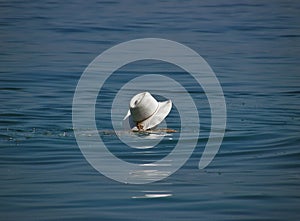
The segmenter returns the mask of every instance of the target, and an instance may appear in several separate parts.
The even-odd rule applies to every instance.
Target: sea
[[[226,1],[210,0],[172,1],[162,0],[152,1],[114,0],[68,1],[49,0],[35,1],[13,0],[0,2],[0,198],[0,220],[101,220],[108,221],[117,220],[138,221],[145,220],[182,221],[195,220],[263,220],[267,221],[300,220],[300,2],[295,0],[249,1]],[[92,70],[96,76],[103,76],[111,71],[101,68],[102,63],[97,63],[99,69],[89,69],[90,65],[108,51],[128,42],[151,39],[177,43],[199,55],[211,69],[221,89],[226,110],[221,117],[226,121],[224,133],[212,138],[222,140],[215,153],[205,167],[199,169],[199,162],[205,151],[211,137],[214,116],[208,91],[186,70],[175,64],[157,59],[146,59],[129,62],[116,67],[104,82],[90,80],[98,86],[93,105],[89,103],[92,98],[87,95],[85,109],[91,116],[83,114],[75,115],[83,122],[94,121],[94,127],[74,127],[74,103],[78,86],[84,74]],[[171,98],[174,107],[160,126],[173,129],[177,132],[141,133],[132,133],[119,128],[128,110],[130,97],[147,90],[159,101]],[[168,165],[179,163],[175,171],[160,171],[162,165],[157,163],[171,155],[175,150],[177,156],[170,160]],[[125,173],[126,168],[119,165],[148,166],[143,174]],[[125,57],[151,52],[157,45],[146,44],[146,50],[129,50]],[[96,139],[92,148],[96,153],[93,158],[84,143]],[[179,54],[169,53],[169,59],[190,60]],[[121,52],[112,58],[117,62],[125,58]],[[162,43],[159,55],[169,52]],[[92,88],[87,83],[83,91],[87,92]],[[137,177],[142,180],[141,184],[132,182]],[[223,106],[213,105],[217,113]],[[196,75],[205,82],[201,71]],[[128,182],[118,177],[126,174]],[[140,76],[151,76],[135,82]],[[188,109],[191,100],[195,105]]]

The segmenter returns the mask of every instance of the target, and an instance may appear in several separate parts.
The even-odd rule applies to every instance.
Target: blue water
[[[0,3],[0,105],[0,220],[7,220],[300,220],[300,197],[300,65],[300,4],[296,1],[221,1],[85,1],[9,1]],[[105,50],[121,42],[145,37],[169,39],[187,45],[206,59],[215,72],[223,88],[227,106],[227,126],[224,140],[218,153],[210,165],[203,170],[198,170],[198,163],[208,138],[210,122],[209,106],[203,91],[190,87],[190,91],[202,107],[200,111],[201,131],[197,146],[192,156],[181,169],[164,180],[144,185],[135,185],[119,183],[102,175],[87,162],[77,145],[72,126],[72,100],[77,83],[83,71],[92,60]],[[173,140],[161,143],[159,148],[131,152],[118,142],[116,135],[103,133],[102,137],[116,155],[132,162],[150,162],[160,159],[170,152],[178,140],[178,135],[174,134]],[[144,61],[132,64],[117,70],[125,77],[135,73],[174,74],[186,85],[190,83],[183,71],[171,65]],[[97,106],[96,120],[100,121],[98,130],[111,129],[109,120],[103,112],[109,105],[124,79],[113,78],[101,95],[108,104]],[[168,124],[173,128],[179,127],[175,108],[168,118]]]

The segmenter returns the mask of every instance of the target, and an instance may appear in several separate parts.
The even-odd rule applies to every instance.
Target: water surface
[[[300,23],[299,13],[300,5],[297,1],[247,2],[190,1],[186,2],[176,1],[137,2],[131,1],[67,1],[17,2],[0,2],[0,103],[0,175],[0,216],[2,220],[151,220],[191,220],[299,220],[300,182],[299,168],[300,86]],[[210,125],[210,112],[208,103],[202,89],[194,86],[184,71],[171,65],[160,62],[142,61],[122,67],[103,89],[102,100],[97,103],[96,116],[99,130],[112,129],[107,110],[120,87],[128,77],[137,74],[172,74],[189,88],[190,92],[200,105],[201,131],[197,146],[192,156],[183,167],[171,176],[161,181],[144,185],[122,184],[107,178],[99,173],[85,160],[75,140],[72,125],[72,99],[78,81],[86,66],[98,55],[108,48],[125,41],[144,37],[154,37],[174,40],[189,46],[205,58],[215,72],[222,86],[226,100],[228,116],[225,138],[218,154],[209,166],[203,170],[198,170],[197,166],[208,137]],[[172,139],[162,141],[157,148],[141,150],[125,148],[115,134],[100,134],[114,154],[127,161],[139,163],[151,162],[166,156],[177,142],[178,135],[172,135]],[[179,128],[178,114],[174,108],[167,120],[168,126]]]

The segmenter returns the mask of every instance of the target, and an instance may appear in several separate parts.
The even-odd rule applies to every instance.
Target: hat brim
[[[143,127],[144,131],[145,130],[151,129],[155,127],[159,124],[164,120],[171,110],[172,106],[172,101],[170,100],[169,100],[162,102],[158,102],[158,107],[157,109],[152,116],[141,122],[140,123]],[[124,117],[123,122],[123,128],[126,130],[138,130],[138,128],[136,126],[136,122],[133,121],[132,116],[130,110],[128,110],[127,115]]]

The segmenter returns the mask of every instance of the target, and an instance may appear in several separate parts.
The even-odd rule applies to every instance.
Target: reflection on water
[[[111,161],[107,162],[110,167],[108,170],[108,174],[113,174],[113,177],[126,177],[123,182],[128,183],[147,183],[156,181],[167,177],[173,173],[177,162],[172,158],[166,158],[173,150],[173,146],[178,140],[172,140],[173,133],[166,133],[164,129],[157,128],[155,130],[139,132],[125,131],[83,131],[77,130],[76,135],[78,141],[78,136],[82,139],[87,138],[87,142],[91,137],[94,142],[89,143],[87,147],[81,147],[82,152],[91,165],[101,173],[102,166],[99,163],[104,160],[102,156],[107,153],[107,149],[119,159],[127,163],[123,164],[122,168],[116,168],[121,165],[115,165],[118,161],[113,157]],[[91,155],[89,154],[92,150],[92,155],[97,157],[96,161],[90,159]],[[99,134],[104,144],[100,144],[97,138]],[[119,141],[120,136],[122,139],[123,143],[116,145]],[[110,175],[107,176],[111,178]]]
[[[134,196],[131,197],[134,199],[140,199],[157,198],[163,198],[170,197],[174,194],[170,193],[169,193],[165,191],[144,191],[140,194],[142,195]]]
[[[153,131],[149,132],[145,131],[146,132],[135,132],[121,133],[117,133],[118,136],[123,143],[130,147],[138,149],[145,149],[154,148],[163,138],[167,138],[168,140],[172,140],[173,138],[173,134],[162,131],[156,130],[158,131]]]

